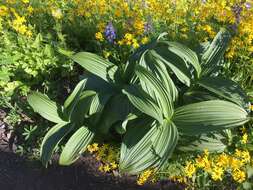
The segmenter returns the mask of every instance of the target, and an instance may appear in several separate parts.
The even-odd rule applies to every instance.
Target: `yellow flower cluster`
[[[230,173],[233,178],[236,182],[241,183],[245,181],[246,177],[245,167],[249,164],[250,164],[251,158],[250,153],[246,150],[240,150],[236,149],[235,153],[231,155],[225,153],[217,154],[210,156],[207,150],[201,155],[198,156],[195,160],[196,161],[187,161],[186,163],[185,170],[185,174],[188,178],[192,178],[197,172],[201,170],[208,173],[214,181],[222,181],[224,176],[224,173]]]
[[[117,161],[118,159],[118,153],[116,149],[108,144],[104,144],[100,146],[96,143],[92,143],[94,144],[88,145],[87,150],[91,153],[95,154],[97,160],[101,162],[101,163],[99,167],[99,171],[104,172],[110,172],[117,169],[118,167]]]
[[[140,174],[137,180],[137,184],[140,185],[144,185],[147,181],[152,175],[154,171],[150,169],[149,169],[147,170],[146,170]]]

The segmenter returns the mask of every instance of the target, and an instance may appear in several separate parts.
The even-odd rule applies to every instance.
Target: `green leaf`
[[[164,164],[170,157],[177,143],[178,137],[178,133],[176,128],[174,124],[169,121],[165,120],[162,125],[157,125],[157,123],[153,123],[151,126],[143,123],[145,125],[141,126],[137,125],[129,128],[126,133],[123,140],[121,148],[120,165],[120,172],[124,173],[133,174],[137,174],[141,172],[150,167],[162,167]]]
[[[203,69],[202,74],[202,76],[206,76],[211,75],[220,69],[223,57],[226,50],[232,37],[230,33],[226,29],[222,28],[216,36],[208,48],[204,53],[202,56],[201,60],[201,64]]]
[[[57,123],[63,122],[62,115],[62,107],[58,105],[47,97],[47,96],[38,92],[34,92],[30,94],[27,99],[29,104],[34,110],[34,111],[38,113],[43,117],[48,120],[52,122]]]
[[[201,67],[199,63],[198,57],[196,53],[187,47],[179,43],[175,42],[161,41],[161,43],[164,43],[168,45],[168,50],[172,52],[182,59],[183,59],[186,64],[191,64],[194,68],[196,72],[196,76],[199,77],[201,73]]]
[[[79,100],[81,94],[85,87],[86,80],[84,80],[86,79],[82,80],[78,83],[73,91],[69,96],[64,103],[64,114],[69,118],[71,118],[72,113],[74,109],[74,108]]]
[[[193,135],[197,135],[202,133],[206,133],[219,130],[223,130],[229,128],[240,126],[249,121],[249,118],[247,113],[244,109],[233,103],[225,101],[219,100],[209,100],[211,101],[206,101],[195,103],[180,107],[176,109],[174,114],[173,121],[181,132],[185,134]]]
[[[152,54],[153,55],[155,59],[162,61],[177,77],[181,82],[188,86],[190,86],[191,74],[187,65],[184,60],[175,54],[168,50],[168,45],[164,44],[161,44],[160,46],[153,49]]]
[[[153,73],[157,74],[156,75],[159,79],[164,85],[168,94],[172,97],[173,101],[176,101],[178,98],[178,91],[174,83],[170,77],[170,76],[164,63],[158,59],[154,59],[154,58],[152,55],[153,50],[150,50],[143,54],[143,55],[141,59],[140,60],[140,65],[147,69]],[[142,87],[144,87],[145,83],[144,84],[144,85],[141,82]],[[147,90],[151,91],[154,89],[148,89]],[[146,85],[145,88],[148,88]],[[154,93],[153,93],[154,95],[156,94]],[[155,98],[154,96],[153,98]]]
[[[109,130],[112,126],[118,122],[123,122],[128,115],[128,114],[132,112],[133,108],[131,104],[125,95],[119,94],[111,97],[107,104],[105,106],[102,113],[101,118],[98,125],[97,126],[98,132],[104,134],[108,134]]]
[[[85,151],[88,145],[90,144],[94,137],[94,133],[90,131],[87,127],[82,126],[82,127],[77,130],[70,138],[66,144],[60,156],[59,163],[62,165],[69,165],[76,161],[79,157],[81,153]]]
[[[44,138],[41,145],[40,154],[41,160],[43,165],[44,165],[46,168],[49,161],[50,160],[55,149],[59,143],[63,138],[66,135],[73,129],[73,124],[68,123],[64,122],[66,123],[60,123],[51,128],[47,133]]]
[[[8,82],[10,79],[10,73],[6,71],[3,70],[2,72],[0,69],[0,81]]]
[[[173,106],[172,97],[168,93],[164,87],[161,81],[155,77],[152,73],[148,71],[144,68],[141,66],[137,66],[136,69],[136,73],[140,80],[146,84],[149,88],[153,88],[158,101],[159,106],[163,111],[164,117],[168,118],[170,119],[173,113]]]
[[[236,83],[231,80],[219,77],[202,77],[198,82],[198,84],[202,87],[215,94],[223,98],[236,104],[237,104],[245,109],[248,109],[249,107],[249,100],[247,96],[241,87]]]
[[[193,138],[196,140],[191,141],[187,141],[187,136],[186,139],[186,143],[185,141],[182,145],[177,147],[180,151],[187,152],[191,151],[192,152],[200,151],[201,152],[205,150],[206,149],[208,149],[209,152],[223,152],[226,148],[227,147],[223,142],[225,138],[225,137],[220,134],[216,134],[210,135],[203,134],[198,138]]]
[[[87,52],[80,52],[72,56],[72,59],[88,71],[99,77],[108,82],[112,80],[114,80],[114,76],[117,70],[117,66],[113,64],[105,59],[95,54]]]
[[[96,92],[94,91],[88,90],[81,93],[80,98],[75,106],[71,115],[71,119],[69,119],[79,127],[82,126],[86,116],[88,115],[88,111],[89,111],[92,100],[96,94]]]
[[[129,100],[137,109],[146,114],[152,117],[162,123],[163,119],[162,113],[155,101],[144,91],[141,89],[137,87],[132,85],[133,86],[128,86],[123,89],[123,93],[126,94]]]

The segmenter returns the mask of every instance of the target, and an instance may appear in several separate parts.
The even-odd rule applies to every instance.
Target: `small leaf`
[[[62,107],[58,105],[47,97],[47,96],[38,92],[34,92],[30,94],[27,99],[29,104],[34,110],[34,111],[38,113],[43,117],[48,120],[52,122],[57,123],[63,122],[63,119],[61,118],[62,114]]]

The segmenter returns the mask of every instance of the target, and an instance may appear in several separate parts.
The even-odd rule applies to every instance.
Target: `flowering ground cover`
[[[16,153],[29,159],[41,160],[44,166],[50,167],[50,160],[54,153],[60,155],[59,160],[60,165],[71,165],[83,154],[91,154],[94,160],[99,164],[98,171],[103,174],[136,176],[136,185],[155,184],[163,182],[172,182],[185,189],[252,189],[253,161],[252,157],[253,137],[252,127],[253,71],[253,0],[177,0],[59,0],[3,0],[0,5],[0,142]]]

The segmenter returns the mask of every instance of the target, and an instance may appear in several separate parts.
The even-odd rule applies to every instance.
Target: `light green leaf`
[[[64,103],[64,114],[70,119],[75,106],[76,106],[76,105],[79,100],[81,94],[85,87],[86,80],[84,80],[86,79],[82,80],[78,83],[73,91],[69,96]]]
[[[170,119],[173,113],[173,106],[172,97],[168,93],[164,87],[161,81],[155,77],[152,73],[148,71],[144,68],[141,66],[137,66],[136,69],[136,73],[139,78],[142,82],[146,83],[147,86],[149,86],[149,88],[153,88],[158,101],[159,106],[163,111],[164,117],[168,118]]]
[[[57,123],[63,122],[62,115],[62,107],[58,105],[47,97],[47,96],[38,92],[34,92],[30,94],[27,99],[29,104],[34,110],[34,111],[38,113],[43,117],[48,120],[52,122]]]
[[[201,64],[203,69],[202,74],[202,76],[208,76],[214,73],[220,69],[223,57],[226,50],[232,37],[230,33],[226,29],[222,28],[216,36],[208,48],[204,53],[202,56],[201,60]]]
[[[70,138],[66,144],[60,156],[59,163],[62,165],[69,165],[75,162],[79,157],[81,153],[85,151],[88,145],[90,144],[94,137],[94,133],[90,131],[87,127],[82,126],[82,127],[77,130]]]
[[[63,138],[66,135],[73,129],[74,125],[69,123],[65,123],[60,123],[51,128],[47,133],[44,138],[41,145],[40,154],[41,160],[43,165],[44,165],[46,168],[49,161],[50,160],[55,149],[59,143]]]
[[[196,72],[197,77],[199,77],[201,73],[201,67],[199,63],[198,57],[196,53],[187,47],[179,43],[175,42],[161,41],[161,43],[164,43],[168,45],[168,50],[172,52],[185,61],[186,64],[191,64],[194,68]]]
[[[121,149],[120,166],[120,172],[124,173],[133,174],[137,174],[145,170],[150,167],[162,167],[164,164],[170,157],[177,143],[178,137],[178,133],[176,128],[174,124],[169,121],[165,120],[162,125],[157,125],[157,123],[153,123],[152,125],[134,126],[128,129],[122,143]]]
[[[248,113],[244,109],[233,103],[225,101],[219,100],[209,100],[211,101],[206,101],[195,103],[180,107],[176,109],[174,114],[173,121],[181,132],[185,134],[193,135],[197,135],[202,133],[206,133],[219,130],[223,130],[229,128],[240,126],[249,121]]]
[[[181,82],[188,86],[190,86],[191,74],[189,70],[188,66],[185,62],[185,61],[175,54],[169,51],[167,45],[163,44],[162,47],[160,44],[160,46],[153,49],[152,54],[154,57],[154,58],[163,62],[177,77]]]
[[[115,79],[114,78],[114,77],[117,70],[117,66],[113,64],[105,59],[95,54],[87,52],[80,52],[72,56],[72,59],[88,71],[99,77],[108,82]]]
[[[155,74],[164,85],[170,97],[171,96],[172,98],[174,103],[178,98],[178,91],[174,83],[170,77],[170,76],[164,63],[158,59],[155,59],[152,55],[153,50],[150,50],[143,54],[143,55],[141,59],[140,60],[140,66],[141,64],[144,68],[148,68],[148,70]],[[144,86],[142,80],[141,83],[142,87],[148,88],[148,86]],[[154,89],[148,89],[147,90],[151,91]],[[154,95],[156,94],[154,93],[153,93]],[[153,98],[155,98],[154,96]]]
[[[226,148],[227,147],[226,144],[224,144],[225,137],[223,135],[219,134],[215,134],[209,135],[204,134],[197,138],[196,139],[195,137],[193,141],[184,142],[185,143],[180,146],[176,147],[181,151],[186,152],[192,151],[190,152],[194,152],[198,151],[202,152],[206,149],[210,152],[223,152]],[[186,141],[187,141],[187,137],[186,136]]]
[[[137,87],[132,85],[133,86],[128,86],[123,89],[123,93],[126,94],[129,100],[137,109],[146,114],[152,117],[162,123],[163,119],[162,113],[155,101],[144,91],[141,89]]]
[[[71,119],[69,119],[79,127],[82,126],[86,116],[88,115],[88,112],[90,108],[91,102],[94,97],[96,94],[96,92],[94,91],[88,90],[81,93],[79,101],[78,101],[73,110],[73,113],[71,115]]]
[[[237,104],[245,109],[248,109],[249,107],[249,100],[247,96],[241,87],[236,83],[231,80],[219,77],[202,77],[198,82],[198,84],[202,87],[215,94],[227,100],[235,103],[236,104]]]

